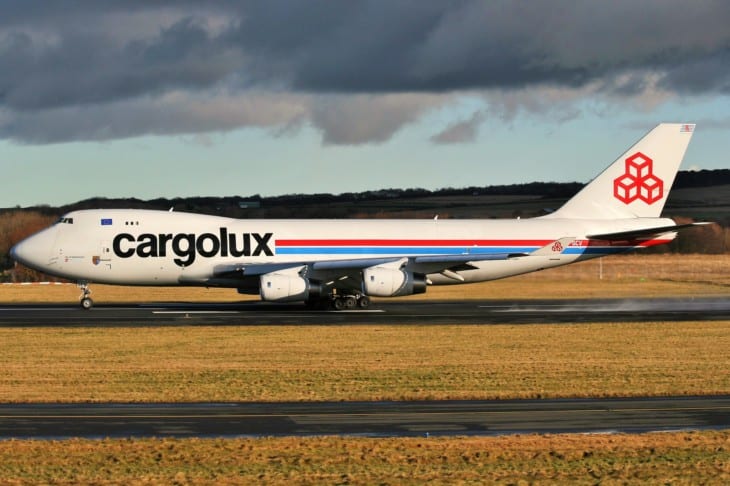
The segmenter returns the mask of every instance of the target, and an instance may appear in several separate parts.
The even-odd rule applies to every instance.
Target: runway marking
[[[54,311],[52,312],[60,311],[64,311],[69,309],[71,307],[0,307],[0,311],[8,312],[17,311]]]
[[[584,304],[575,304],[572,303],[568,304],[537,304],[493,305],[479,305],[478,308],[483,308],[502,309],[509,310],[516,309],[514,310],[533,309],[541,309],[547,307],[569,308],[580,307],[585,307],[594,308],[600,305],[606,305],[605,303],[597,304],[598,303]]]
[[[153,311],[152,314],[239,314],[241,311],[224,311],[212,310],[208,311],[204,310],[200,311],[195,311],[189,310],[187,311]]]
[[[341,313],[384,313],[385,311],[381,309],[353,309],[351,310],[334,311],[332,312]]]

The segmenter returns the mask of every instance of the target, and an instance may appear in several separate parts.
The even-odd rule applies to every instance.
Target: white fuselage
[[[512,220],[243,220],[186,213],[140,210],[90,210],[68,213],[59,222],[18,246],[14,251],[20,261],[43,272],[76,281],[131,285],[207,285],[237,286],[210,282],[216,270],[237,265],[317,262],[385,257],[442,255],[526,254],[518,257],[493,261],[478,261],[459,272],[461,279],[457,280],[439,273],[428,274],[429,284],[448,284],[489,280],[567,264],[579,260],[667,242],[671,237],[599,244],[586,239],[587,235],[613,233],[674,224],[671,219],[643,218],[605,220],[541,218]],[[526,255],[566,236],[574,241],[549,255]]]

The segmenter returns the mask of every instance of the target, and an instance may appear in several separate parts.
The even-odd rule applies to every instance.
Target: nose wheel
[[[79,288],[82,290],[82,294],[80,298],[80,305],[82,309],[87,310],[91,309],[93,306],[93,301],[90,297],[91,291],[89,288],[88,283],[83,282],[78,284]]]

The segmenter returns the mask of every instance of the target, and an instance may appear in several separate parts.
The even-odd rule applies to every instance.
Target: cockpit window
[[[73,218],[63,217],[57,221],[57,224],[73,224]]]

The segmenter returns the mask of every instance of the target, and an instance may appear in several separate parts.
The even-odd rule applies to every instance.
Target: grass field
[[[727,484],[730,480],[730,432],[673,433],[634,435],[584,435],[520,436],[489,438],[370,439],[360,438],[308,438],[149,440],[74,440],[59,442],[27,441],[0,441],[0,481],[4,484],[316,484],[481,484],[489,483],[524,484]]]
[[[605,324],[511,325],[476,326],[462,325],[397,326],[379,325],[347,326],[282,326],[123,328],[0,328],[0,395],[5,402],[48,401],[73,402],[115,401],[130,402],[370,400],[465,399],[717,394],[730,393],[730,322],[672,322]]]

